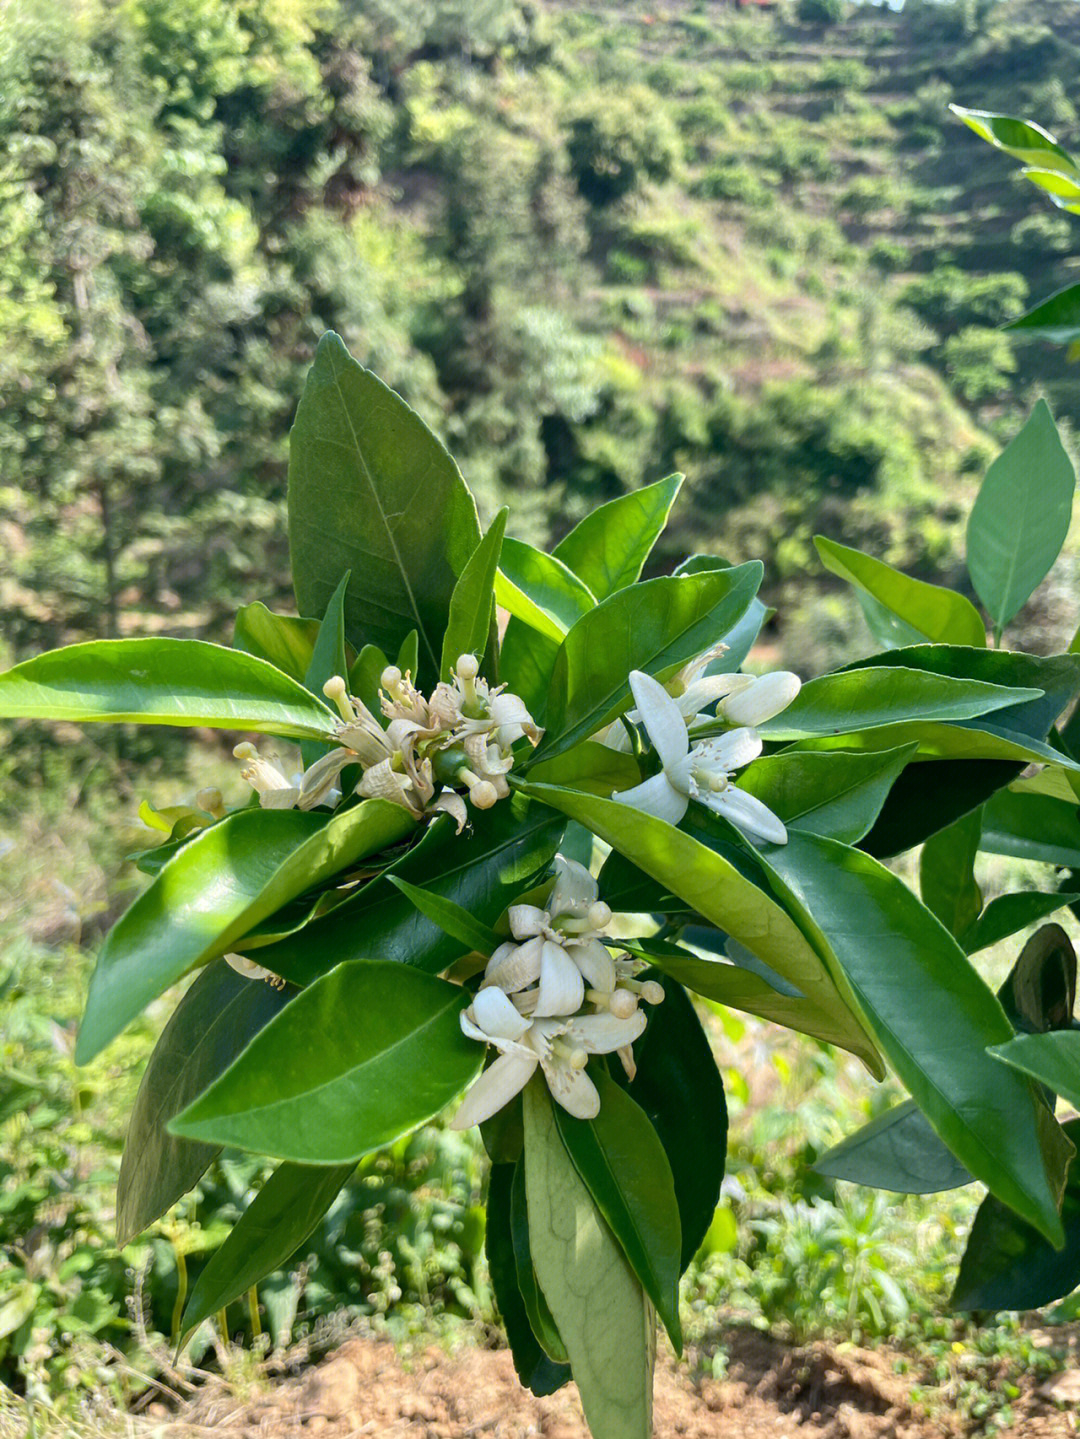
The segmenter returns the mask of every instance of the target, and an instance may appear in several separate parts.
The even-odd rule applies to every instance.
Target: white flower
[[[266,981],[273,989],[284,989],[286,984],[285,980],[275,973],[256,963],[247,957],[236,953],[228,953],[223,956],[227,964],[238,974],[249,979]]]
[[[728,695],[718,707],[718,714],[732,724],[738,726],[754,726],[766,723],[789,706],[801,691],[801,680],[792,672],[776,671],[759,677],[739,676],[749,682]]]
[[[781,821],[759,800],[731,784],[732,773],[748,764],[761,753],[762,741],[752,728],[738,728],[716,739],[703,741],[691,748],[685,720],[677,704],[657,681],[643,672],[633,671],[629,681],[646,730],[663,768],[661,772],[631,789],[613,794],[613,799],[676,825],[684,817],[690,800],[695,799],[733,823],[750,838],[778,844],[787,842],[787,832]]]
[[[253,743],[244,742],[234,746],[233,755],[244,762],[240,777],[258,793],[261,807],[271,809],[290,809],[297,806],[301,799],[301,776],[294,776],[291,780],[275,761],[260,756]]]
[[[643,1032],[647,1019],[640,1009],[627,1019],[619,1019],[607,1012],[564,1019],[550,1018],[526,1019],[502,991],[491,985],[479,991],[472,1006],[461,1014],[461,1028],[467,1036],[496,1046],[502,1053],[471,1086],[450,1126],[460,1131],[485,1121],[516,1096],[540,1066],[554,1099],[577,1118],[595,1118],[600,1108],[598,1092],[585,1070],[589,1054],[611,1053],[629,1047]]]

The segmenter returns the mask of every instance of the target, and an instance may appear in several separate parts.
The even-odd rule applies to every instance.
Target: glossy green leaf
[[[502,941],[495,931],[479,921],[467,910],[453,901],[412,884],[395,874],[387,874],[386,879],[412,902],[418,910],[453,939],[482,955],[490,956]]]
[[[1064,906],[1080,902],[1080,891],[1064,891],[1055,893],[1023,892],[999,896],[990,901],[974,923],[960,937],[962,947],[970,955],[996,944],[1047,917]]]
[[[1002,328],[1015,334],[1020,338],[1037,338],[1060,344],[1070,344],[1080,338],[1080,284],[1072,284],[1057,292]]]
[[[858,1019],[839,994],[823,962],[786,911],[723,854],[709,848],[683,830],[615,802],[551,786],[529,786],[530,793],[585,826],[697,912],[720,927],[786,978],[818,1009],[832,1017],[835,1042],[859,1055],[879,1077],[883,1072],[874,1047]]]
[[[787,751],[757,759],[738,780],[739,787],[761,799],[787,826],[837,839],[855,845],[871,829],[894,783],[918,750],[915,742],[896,749],[865,753]]]
[[[325,739],[333,735],[335,715],[291,677],[252,655],[199,640],[156,638],[91,641],[54,650],[27,660],[0,675],[0,718],[30,717],[78,722],[99,721],[208,727],[273,734],[285,737]]]
[[[283,1266],[312,1233],[350,1177],[354,1167],[351,1163],[338,1166],[318,1167],[285,1163],[277,1168],[245,1210],[227,1238],[203,1268],[188,1299],[182,1319],[182,1342],[203,1321],[217,1314],[275,1270]]]
[[[871,597],[925,640],[963,645],[986,646],[985,628],[975,608],[966,597],[954,591],[911,578],[882,561],[819,535],[813,540],[824,566]]]
[[[970,964],[955,940],[928,912],[897,876],[866,854],[824,838],[792,832],[788,845],[773,847],[768,861],[800,908],[804,926],[830,960],[834,979],[863,1013],[881,1049],[937,1133],[971,1173],[1055,1243],[1061,1238],[1056,1189],[1069,1151],[1031,1087],[1022,1083],[1002,1084],[986,1048],[1007,1039],[1012,1030],[1001,1005]]]
[[[552,759],[528,765],[527,770],[531,782],[553,784],[580,790],[609,799],[613,791],[630,788],[640,782],[641,774],[635,757],[627,752],[617,751],[597,742],[585,741]]]
[[[551,699],[546,716],[547,731],[538,753],[549,759],[596,733],[631,704],[628,673],[637,668],[664,680],[728,632],[748,607],[760,583],[763,568],[757,561],[733,569],[645,581],[614,594],[579,619],[567,634],[554,664]]]
[[[550,809],[515,796],[474,817],[471,826],[459,837],[449,817],[436,820],[413,847],[394,862],[389,870],[305,930],[258,954],[258,961],[296,984],[307,985],[342,961],[369,958],[392,960],[437,974],[471,948],[450,936],[388,881],[391,873],[455,903],[485,925],[491,925],[548,869],[566,822]]]
[[[212,1143],[229,1144],[303,1164],[345,1164],[390,1143],[441,1111],[480,1070],[484,1050],[461,1033],[458,1015],[471,998],[468,991],[404,965],[373,961],[342,965],[308,987],[258,1035],[230,1068],[171,1124],[175,1134]]]
[[[1075,173],[1078,168],[1068,153],[1042,125],[1004,114],[965,108],[951,103],[949,109],[984,140],[1024,163],[1058,170],[1064,173]]]
[[[665,479],[623,495],[593,510],[555,547],[553,554],[581,579],[598,601],[638,580],[645,562],[664,528],[684,478],[681,474],[673,474]]]
[[[920,856],[919,880],[921,897],[926,906],[954,937],[961,937],[976,920],[982,908],[982,893],[975,879],[974,866],[980,846],[982,811],[977,809],[936,834],[926,842]]]
[[[726,1163],[728,1120],[723,1084],[706,1035],[692,1003],[682,986],[668,977],[656,976],[663,985],[666,998],[659,1006],[650,1006],[646,1031],[634,1046],[636,1075],[628,1082],[620,1066],[614,1068],[615,1076],[648,1117],[661,1141],[670,1166],[680,1218],[682,1245],[680,1272],[685,1271],[706,1236],[717,1206]]]
[[[288,810],[241,810],[200,833],[173,858],[119,920],[106,939],[93,974],[76,1047],[76,1062],[85,1063],[109,1043],[149,1002],[192,969],[232,949],[250,929],[299,894],[407,834],[416,824],[402,807],[375,799],[328,817]]]
[[[520,1156],[514,1168],[511,1190],[511,1228],[517,1278],[519,1289],[533,1333],[550,1360],[562,1369],[569,1367],[566,1347],[540,1286],[533,1263],[529,1222],[524,1158]]]
[[[521,541],[507,538],[503,543],[495,585],[497,602],[512,615],[545,637],[559,643],[577,620],[595,606],[596,598],[582,581],[560,560]]]
[[[415,680],[419,673],[420,658],[419,649],[419,632],[414,628],[409,631],[400,644],[396,660],[396,664],[402,672],[411,674]]]
[[[494,610],[494,588],[508,512],[506,507],[500,509],[463,570],[451,597],[447,627],[443,639],[440,678],[447,681],[459,655],[471,653],[482,659],[487,647]]]
[[[217,1147],[176,1138],[167,1132],[167,1123],[227,1068],[248,1043],[289,1001],[291,994],[236,974],[222,959],[211,963],[184,995],[159,1038],[144,1071],[127,1130],[117,1190],[117,1246],[122,1247],[162,1215],[197,1182],[218,1151]]]
[[[549,698],[551,678],[561,642],[533,628],[524,621],[511,616],[505,630],[499,652],[500,678],[511,692],[520,696],[538,723],[544,723]]]
[[[233,647],[270,663],[293,679],[302,682],[309,666],[319,628],[319,620],[276,614],[260,601],[240,607],[235,618]]]
[[[291,562],[299,609],[305,614],[322,614],[343,573],[352,570],[345,606],[347,632],[356,649],[373,642],[392,655],[412,628],[419,632],[420,665],[437,673],[451,599],[457,578],[481,539],[475,504],[451,456],[406,403],[351,357],[339,337],[331,332],[320,341],[291,433],[288,501]]]
[[[888,665],[845,670],[824,675],[805,684],[796,699],[783,712],[759,727],[764,738],[788,741],[820,736],[840,736],[877,727],[895,728],[908,721],[925,726],[932,722],[972,720],[1024,701],[1040,698],[1039,690],[1012,688],[979,680],[935,674],[919,669]]]
[[[1005,1065],[1035,1079],[1058,1095],[1075,1109],[1080,1108],[1080,1031],[1069,1029],[1040,1034],[1023,1034],[990,1048],[990,1054]]]
[[[1080,215],[1080,186],[1075,179],[1058,171],[1036,167],[1027,167],[1020,173],[1029,181],[1048,194],[1053,204],[1068,213]]]
[[[345,572],[330,599],[318,631],[310,662],[304,676],[304,686],[321,699],[323,695],[323,685],[333,676],[347,677],[348,671],[346,648],[344,603],[351,573]]]
[[[967,530],[967,562],[972,582],[993,623],[998,637],[1046,576],[1060,553],[1070,526],[1076,476],[1046,402],[1040,399],[1021,431],[991,465],[970,514]]]
[[[913,1100],[906,1100],[890,1109],[831,1149],[815,1163],[814,1169],[823,1175],[896,1193],[930,1194],[957,1188],[972,1182],[972,1175],[940,1139]]]
[[[951,1307],[963,1311],[1029,1310],[1042,1307],[1070,1293],[1080,1282],[1080,1165],[1074,1160],[1069,1173],[1062,1206],[1065,1248],[1057,1250],[993,1196],[987,1196],[976,1213],[951,1299]],[[1062,1125],[1068,1139],[1080,1146],[1080,1120],[1073,1119]]]
[[[993,796],[985,806],[981,846],[986,852],[1067,867],[1080,867],[1080,819],[1076,804],[1033,793],[1019,793],[1004,788]]]
[[[373,714],[380,715],[379,692],[382,674],[389,664],[388,658],[380,647],[367,643],[361,649],[350,669],[348,677],[348,691],[362,701]]]
[[[575,1168],[560,1137],[546,1087],[533,1080],[524,1092],[525,1142],[524,1154],[531,1250],[537,1276],[568,1352],[592,1439],[652,1439],[652,1383],[655,1358],[655,1321],[650,1304]]]
[[[517,1166],[509,1163],[494,1163],[490,1169],[485,1234],[485,1250],[495,1303],[503,1323],[515,1368],[521,1382],[535,1394],[542,1396],[554,1392],[572,1378],[569,1365],[553,1363],[536,1339],[518,1282],[511,1217],[511,1192]]]
[[[647,1116],[624,1089],[599,1068],[593,1076],[600,1096],[600,1113],[592,1120],[576,1119],[557,1106],[554,1111],[560,1135],[581,1179],[661,1318],[678,1354],[682,1353],[682,1334],[679,1316],[679,1284],[682,1249],[681,1223],[670,1164],[660,1141]]]

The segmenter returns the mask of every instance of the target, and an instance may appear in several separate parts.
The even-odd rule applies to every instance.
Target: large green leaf
[[[524,1092],[525,1145],[524,1154],[532,1257],[539,1282],[567,1348],[592,1439],[652,1439],[652,1383],[655,1354],[655,1322],[650,1304],[573,1164],[560,1137],[547,1089],[535,1079]]]
[[[981,846],[985,852],[1066,867],[1080,867],[1080,819],[1076,803],[1055,799],[1050,796],[1003,789],[994,795],[985,805]]]
[[[222,959],[209,964],[181,1000],[157,1042],[144,1071],[127,1130],[117,1190],[117,1246],[122,1247],[162,1215],[197,1182],[218,1151],[216,1147],[177,1138],[168,1133],[166,1124],[228,1067],[247,1044],[289,1001],[291,994],[236,974]]]
[[[638,580],[645,561],[663,530],[684,478],[680,473],[614,499],[591,512],[555,547],[553,554],[581,579],[598,601]]]
[[[533,1261],[528,1211],[524,1157],[522,1152],[515,1164],[511,1192],[511,1226],[518,1286],[533,1333],[549,1358],[561,1369],[568,1369],[566,1347],[539,1283]],[[522,1151],[524,1146],[524,1121],[522,1116]]]
[[[800,904],[804,926],[830,961],[835,982],[864,1015],[879,1046],[940,1137],[976,1178],[1056,1243],[1061,1240],[1056,1200],[1070,1149],[1029,1084],[1002,1084],[986,1048],[1005,1041],[1013,1031],[1003,1009],[946,929],[921,904],[897,876],[869,856],[828,839],[792,831],[788,845],[771,848],[768,861],[792,899]]]
[[[469,991],[403,965],[376,961],[342,965],[311,985],[259,1033],[235,1063],[171,1124],[172,1133],[212,1143],[230,1144],[304,1164],[345,1164],[388,1144],[442,1110],[480,1070],[484,1049],[461,1034],[459,1014],[470,998]]]
[[[884,562],[819,535],[813,540],[822,562],[828,570],[851,583],[887,609],[890,613],[927,640],[962,645],[986,646],[985,629],[977,611],[967,598],[959,593],[906,576]]]
[[[243,809],[199,834],[172,858],[115,925],[102,948],[90,984],[86,1008],[76,1046],[76,1061],[84,1064],[114,1038],[153,999],[190,970],[234,948],[249,930],[297,895],[327,879],[355,861],[402,838],[416,824],[404,809],[381,800],[368,801],[329,817],[287,810]]]
[[[1076,173],[1077,166],[1068,153],[1042,125],[1001,113],[969,109],[950,103],[950,110],[984,140],[1024,163],[1057,170],[1063,173]]]
[[[1035,338],[1061,344],[1071,344],[1080,338],[1080,284],[1072,284],[1057,292],[1002,328],[1015,333],[1021,338]]]
[[[305,687],[322,699],[326,682],[333,676],[347,677],[349,668],[345,630],[344,601],[350,575],[347,571],[342,577],[330,600],[318,630],[310,661],[304,675]],[[326,747],[307,740],[301,747],[304,767],[312,765],[326,752]]]
[[[994,1045],[989,1053],[1005,1065],[1035,1079],[1058,1095],[1075,1109],[1080,1109],[1080,1030],[1065,1029],[1042,1034],[1024,1034]]]
[[[490,956],[502,941],[490,927],[478,921],[472,913],[456,903],[419,886],[413,885],[396,874],[387,874],[386,879],[415,905],[417,909],[453,939],[480,955]]]
[[[554,1110],[559,1132],[580,1176],[667,1329],[677,1353],[682,1353],[682,1334],[679,1316],[679,1284],[682,1249],[681,1224],[671,1168],[660,1139],[645,1113],[625,1091],[599,1067],[593,1077],[600,1096],[600,1113],[592,1120],[575,1119],[559,1107]]]
[[[47,652],[0,674],[0,718],[28,717],[79,722],[98,721],[197,726],[265,733],[301,739],[331,739],[337,716],[294,679],[255,656],[199,640],[155,638],[90,641]]]
[[[557,849],[566,821],[552,810],[515,796],[475,816],[469,829],[458,837],[449,816],[436,820],[416,845],[355,895],[293,936],[259,952],[257,961],[298,985],[307,985],[342,961],[366,958],[393,960],[437,974],[471,947],[451,937],[388,881],[391,873],[454,903],[485,925],[491,925],[547,869]]]
[[[883,1073],[875,1050],[859,1020],[839,994],[822,960],[786,911],[727,857],[680,829],[619,803],[548,785],[532,785],[529,792],[585,826],[695,911],[720,927],[778,972],[817,1008],[832,1017],[833,1041],[859,1055],[875,1073]]]
[[[659,1137],[671,1168],[680,1219],[682,1244],[680,1271],[685,1271],[703,1241],[714,1216],[725,1171],[728,1123],[723,1083],[704,1030],[687,993],[676,981],[660,976],[666,996],[662,1004],[650,1008],[646,1033],[633,1045],[637,1071],[632,1081],[627,1081],[620,1066],[613,1072],[647,1116]]]
[[[584,583],[560,560],[521,541],[507,538],[503,545],[494,587],[498,603],[512,615],[545,637],[559,643],[577,620],[595,606],[596,598]]]
[[[352,570],[345,606],[348,637],[358,650],[370,641],[392,655],[412,628],[419,632],[420,666],[433,675],[438,672],[450,603],[456,581],[481,538],[476,507],[451,456],[406,403],[351,357],[337,334],[327,333],[320,341],[291,434],[289,477],[289,539],[294,582],[300,613],[321,615],[344,572]]]
[[[894,783],[919,748],[915,742],[895,749],[872,752],[835,752],[788,751],[758,759],[740,778],[738,786],[760,799],[789,827],[820,834],[852,844],[859,842],[873,825]]]
[[[762,567],[757,561],[731,569],[650,580],[619,591],[581,617],[566,634],[555,661],[551,698],[546,717],[547,732],[538,753],[549,759],[595,733],[630,705],[629,673],[637,668],[664,680],[730,630],[750,604],[761,581]]]
[[[319,628],[319,620],[280,615],[270,610],[260,601],[240,607],[235,618],[233,647],[267,661],[297,681],[302,682],[309,666]]]
[[[182,1321],[183,1340],[203,1321],[218,1313],[282,1265],[297,1251],[322,1219],[353,1171],[354,1164],[320,1167],[284,1163],[276,1169],[250,1203],[226,1239],[200,1273],[186,1304]]]
[[[1076,476],[1045,400],[1039,400],[1026,424],[990,467],[970,514],[967,530],[967,562],[973,585],[989,614],[998,637],[1046,576],[1060,553],[1069,529]]]
[[[975,879],[974,865],[980,846],[982,810],[973,810],[967,815],[936,834],[925,843],[920,856],[919,876],[921,897],[926,906],[954,937],[961,938],[976,920],[982,908],[982,893]]]
[[[1033,891],[1002,895],[992,899],[975,921],[959,938],[966,953],[970,955],[996,944],[1047,917],[1061,908],[1080,901],[1080,891],[1066,891],[1047,893]]]
[[[482,659],[487,646],[494,613],[494,585],[509,510],[504,507],[497,514],[463,570],[451,597],[447,627],[443,638],[440,677],[446,681],[459,656],[471,653]]]

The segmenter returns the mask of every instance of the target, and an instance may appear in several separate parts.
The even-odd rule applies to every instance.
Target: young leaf
[[[553,554],[582,580],[598,601],[637,581],[646,560],[663,530],[684,478],[682,474],[673,474],[665,479],[626,494],[598,507],[577,524],[554,549]]]
[[[345,632],[344,603],[351,573],[346,571],[330,599],[319,628],[311,658],[304,676],[304,686],[321,699],[325,682],[335,675],[345,678],[348,673]]]
[[[319,620],[275,614],[261,602],[254,602],[239,608],[234,625],[233,648],[253,655],[272,664],[284,673],[302,683],[310,662],[319,628]]]
[[[959,938],[976,920],[982,907],[982,894],[974,877],[974,863],[980,847],[982,811],[978,808],[932,837],[925,843],[920,858],[920,891],[923,902],[952,935]]]
[[[950,104],[950,110],[984,140],[1025,164],[1036,165],[1066,173],[1076,173],[1077,166],[1068,153],[1047,130],[1038,124],[1000,113],[966,109],[955,104]]]
[[[1027,167],[1021,172],[1025,178],[1048,194],[1053,204],[1068,213],[1075,214],[1080,213],[1080,184],[1065,174],[1054,170],[1036,167]]]
[[[388,658],[378,646],[367,644],[361,649],[349,671],[348,678],[348,692],[361,699],[370,711],[377,716],[381,713],[380,709],[379,692],[382,674],[389,664]],[[399,666],[404,672],[407,667]]]
[[[1035,338],[1068,345],[1080,338],[1080,284],[1072,284],[1055,293],[1016,319],[1001,327],[1005,330],[1016,333],[1019,338]]]
[[[250,809],[239,811],[197,835],[167,864],[144,893],[137,898],[107,936],[93,974],[76,1047],[76,1062],[85,1063],[107,1045],[148,1003],[192,969],[234,948],[249,930],[288,901],[360,859],[402,838],[416,824],[403,808],[381,800],[370,800],[330,817],[295,811]]]
[[[209,727],[271,734],[291,738],[332,739],[336,720],[332,711],[292,678],[255,656],[200,640],[155,638],[89,641],[44,653],[0,674],[0,718],[30,717],[78,722],[98,721]]]
[[[217,1153],[217,1147],[174,1138],[165,1125],[227,1068],[255,1034],[289,1002],[291,994],[237,974],[222,959],[211,963],[184,995],[157,1042],[144,1071],[127,1130],[117,1190],[117,1246],[121,1248],[158,1218],[195,1185]]]
[[[788,826],[856,845],[873,825],[894,783],[919,748],[914,742],[896,749],[865,753],[788,751],[760,758],[739,778],[739,787],[759,798]]]
[[[461,1033],[458,1015],[470,998],[469,991],[403,965],[377,960],[341,965],[303,991],[254,1040],[226,1072],[171,1123],[171,1133],[212,1143],[229,1144],[303,1164],[328,1165],[349,1163],[388,1144],[435,1115],[465,1087],[480,1069],[484,1050]]]
[[[182,1321],[182,1343],[200,1323],[218,1313],[275,1270],[282,1267],[311,1234],[349,1178],[355,1166],[351,1163],[338,1166],[318,1167],[284,1163],[277,1168],[250,1203],[226,1239],[200,1273],[186,1305]]]
[[[559,643],[577,620],[595,606],[596,598],[584,583],[561,561],[521,541],[507,538],[503,543],[495,585],[497,602],[513,616],[550,640]]]
[[[479,921],[467,910],[453,901],[405,881],[399,875],[387,873],[386,879],[412,902],[418,910],[455,940],[482,955],[490,956],[502,941],[493,929]]]
[[[299,610],[307,614],[322,614],[343,573],[353,571],[345,602],[347,634],[358,651],[367,642],[393,654],[411,629],[419,631],[420,663],[437,673],[450,602],[456,581],[479,542],[480,531],[474,502],[450,454],[403,400],[351,357],[340,338],[330,331],[320,341],[291,433],[288,500],[290,552]]]
[[[990,467],[970,514],[967,530],[967,563],[974,587],[991,618],[997,637],[1038,587],[1058,557],[1069,530],[1076,476],[1045,400],[1040,400],[1022,429]]]
[[[496,515],[487,532],[464,568],[451,597],[448,622],[443,641],[440,679],[448,680],[453,666],[462,654],[471,653],[482,659],[487,647],[494,610],[494,586],[509,509],[503,507]]]
[[[568,1352],[592,1439],[652,1439],[652,1384],[655,1355],[655,1322],[651,1306],[573,1165],[561,1139],[546,1087],[533,1081],[524,1092],[525,1142],[524,1154],[531,1250],[537,1276]]]
[[[882,561],[819,535],[813,540],[825,568],[854,585],[927,640],[962,645],[986,646],[985,629],[977,611],[967,598],[953,591],[906,576]]]

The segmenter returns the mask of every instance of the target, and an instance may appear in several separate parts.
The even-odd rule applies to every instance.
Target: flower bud
[[[780,713],[792,703],[801,689],[801,680],[795,673],[776,671],[758,678],[749,686],[725,699],[719,706],[720,712],[727,721],[736,726],[755,726],[766,722]]]
[[[612,920],[612,912],[610,907],[606,902],[597,900],[590,908],[587,915],[589,926],[594,930],[601,930],[606,928]]]
[[[200,809],[216,818],[222,818],[224,814],[224,803],[221,791],[215,787],[208,787],[198,791],[195,797],[195,804]]]

